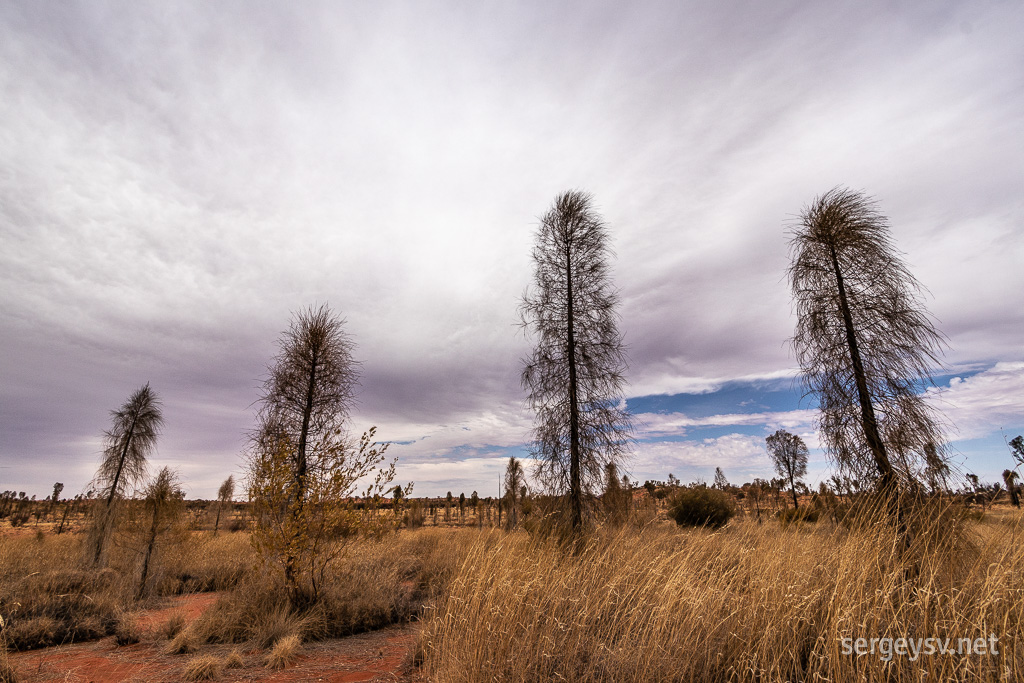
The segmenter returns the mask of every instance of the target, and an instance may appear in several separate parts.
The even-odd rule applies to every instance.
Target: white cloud
[[[644,413],[636,415],[637,425],[637,437],[641,439],[649,439],[666,436],[685,434],[688,427],[712,427],[764,425],[766,429],[785,429],[789,431],[806,430],[814,424],[818,414],[816,410],[802,409],[801,410],[773,412],[722,414],[700,417],[691,417],[683,413]]]
[[[1024,362],[1000,362],[990,369],[966,378],[953,377],[946,388],[931,388],[927,393],[935,406],[941,410],[955,428],[954,440],[965,440],[983,437],[1004,428],[1018,430],[1024,427]]]

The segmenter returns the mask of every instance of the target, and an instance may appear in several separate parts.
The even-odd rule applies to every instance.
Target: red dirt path
[[[162,651],[167,642],[159,631],[175,612],[183,614],[187,622],[193,620],[216,601],[217,595],[209,593],[177,597],[169,607],[141,612],[138,621],[143,641],[130,646],[117,646],[112,637],[90,642],[11,654],[10,663],[17,669],[21,683],[42,683],[48,681],[63,681],[79,683],[129,683],[181,681],[185,665],[194,655],[167,655]],[[251,649],[240,649],[245,667],[225,670],[216,680],[237,682],[261,681],[274,682],[323,681],[331,683],[354,683],[364,681],[409,681],[409,664],[417,635],[416,626],[402,625],[345,638],[304,644],[295,663],[283,670],[273,671],[263,666],[264,652]],[[223,658],[237,646],[211,645],[202,647],[198,655],[213,655]]]

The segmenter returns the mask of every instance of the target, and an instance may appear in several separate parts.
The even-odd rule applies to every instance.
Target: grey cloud
[[[189,468],[194,495],[209,495],[236,461],[261,376],[292,310],[325,301],[347,318],[364,369],[357,419],[413,440],[431,435],[450,449],[462,444],[445,426],[471,426],[474,446],[510,446],[528,424],[518,383],[518,361],[530,344],[515,329],[517,298],[528,281],[534,224],[556,192],[575,186],[592,191],[614,234],[633,392],[678,391],[741,376],[790,373],[793,363],[783,342],[792,329],[786,285],[785,223],[815,194],[841,182],[877,195],[951,342],[950,364],[1019,361],[1023,313],[1007,303],[1021,289],[1022,158],[1016,153],[1024,122],[1020,71],[1022,11],[1019,4],[763,3],[601,3],[573,9],[547,4],[304,3],[300,11],[283,5],[8,2],[0,11],[0,277],[1,455],[5,463],[31,461],[20,485],[46,487],[55,462],[73,463],[87,480],[107,411],[148,378],[175,412],[159,455]]]

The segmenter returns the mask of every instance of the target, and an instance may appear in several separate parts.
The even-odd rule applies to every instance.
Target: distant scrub
[[[730,496],[719,490],[700,485],[681,488],[672,495],[669,501],[668,516],[680,526],[719,528],[725,525],[735,514],[735,509]]]
[[[779,512],[778,518],[783,525],[798,523],[814,523],[818,521],[819,513],[818,509],[808,508],[788,508]]]

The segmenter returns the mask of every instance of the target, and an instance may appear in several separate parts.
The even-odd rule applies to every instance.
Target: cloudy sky
[[[794,387],[795,362],[786,342],[795,327],[786,280],[788,225],[814,196],[841,184],[876,197],[950,347],[931,394],[951,423],[954,461],[990,481],[1012,463],[1002,439],[1024,431],[1024,40],[1024,3],[1017,0],[964,2],[552,2],[46,3],[32,1],[0,3],[0,488],[45,495],[58,479],[69,494],[84,490],[95,470],[110,412],[147,381],[163,399],[166,427],[152,463],[177,467],[192,497],[210,497],[227,474],[244,472],[242,455],[262,377],[293,311],[325,302],[345,318],[363,365],[353,431],[376,425],[419,495],[495,490],[504,457],[525,454],[531,423],[518,377],[531,340],[517,328],[517,303],[531,276],[530,250],[539,217],[561,190],[586,189],[611,228],[623,328],[630,355],[628,403],[641,425],[629,472],[635,479],[706,478],[720,465],[734,484],[771,474],[763,437],[783,426],[815,445],[814,412]],[[828,462],[815,450],[810,480],[826,475]]]

